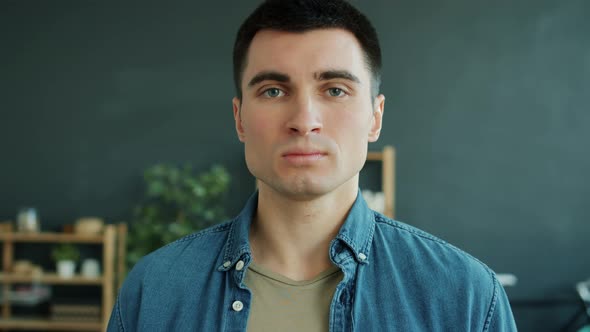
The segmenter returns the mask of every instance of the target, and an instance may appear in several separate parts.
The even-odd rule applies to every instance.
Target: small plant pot
[[[74,261],[68,260],[57,261],[57,272],[59,277],[64,278],[71,278],[73,277],[75,273],[75,269],[76,265]]]

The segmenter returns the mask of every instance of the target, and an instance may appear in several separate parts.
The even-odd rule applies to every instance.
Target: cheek
[[[365,108],[357,108],[352,110],[343,112],[330,117],[330,131],[329,135],[334,139],[339,146],[341,154],[342,162],[348,166],[348,169],[360,170],[365,161],[368,147],[368,135],[370,124],[370,118],[369,113],[372,111]]]
[[[244,128],[246,136],[246,143],[250,143],[253,145],[249,148],[257,148],[262,145],[266,142],[271,143],[270,137],[275,129],[273,129],[276,125],[273,121],[268,115],[261,111],[248,113],[244,120]]]
[[[339,112],[331,112],[329,117],[324,119],[324,123],[327,127],[331,134],[336,136],[343,143],[347,142],[351,143],[356,142],[357,144],[368,143],[368,135],[370,124],[370,119],[369,115],[370,111],[363,108],[355,107],[349,107],[351,108],[340,109]]]
[[[266,117],[262,115],[257,115],[259,116],[254,117],[252,123],[252,128],[255,133],[262,134],[266,132],[271,128],[272,122]]]
[[[267,121],[264,119],[260,119],[251,123],[251,127],[249,131],[251,136],[254,139],[258,139],[262,138],[269,133],[269,132],[271,128],[271,124]]]

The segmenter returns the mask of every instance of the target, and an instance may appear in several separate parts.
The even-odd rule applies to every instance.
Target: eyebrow
[[[320,72],[314,74],[314,79],[322,81],[326,80],[339,79],[343,79],[351,81],[357,83],[361,83],[358,77],[346,70],[329,70],[327,71]]]
[[[287,75],[279,72],[273,71],[263,71],[254,76],[248,83],[248,87],[251,87],[260,83],[267,80],[274,81],[282,82],[283,83],[287,83],[290,81],[290,77]]]
[[[329,71],[318,72],[314,73],[314,79],[321,81],[325,81],[335,79],[343,79],[351,81],[360,84],[360,81],[358,77],[346,70],[327,70]],[[264,71],[255,75],[248,83],[248,87],[252,87],[264,81],[275,81],[283,83],[287,83],[290,82],[290,77],[286,74],[274,71]]]

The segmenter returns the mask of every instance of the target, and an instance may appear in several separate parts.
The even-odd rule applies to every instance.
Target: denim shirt
[[[358,196],[336,238],[331,241],[329,255],[333,263],[341,268],[344,276],[335,291],[330,308],[329,331],[517,331],[506,295],[492,271],[481,262],[446,242],[408,225],[395,221],[369,209],[359,192]],[[122,287],[111,315],[107,331],[246,331],[252,295],[244,283],[244,276],[252,257],[248,239],[249,227],[257,206],[258,194],[254,193],[241,213],[233,220],[185,237],[163,247],[146,256],[132,269]]]

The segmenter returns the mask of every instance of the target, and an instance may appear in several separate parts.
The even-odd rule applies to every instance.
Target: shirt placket
[[[357,265],[353,257],[349,254],[341,254],[337,256],[342,260],[340,263],[338,257],[336,260],[337,265],[342,269],[344,275],[343,279],[337,287],[333,297],[330,309],[330,318],[329,331],[334,332],[353,331],[352,307],[356,277],[355,273]]]
[[[248,318],[251,306],[251,292],[247,289],[243,283],[244,274],[246,269],[246,259],[240,259],[234,265],[229,260],[228,267],[232,266],[228,271],[226,271],[230,290],[226,296],[226,322],[224,331],[231,332],[246,331]]]

